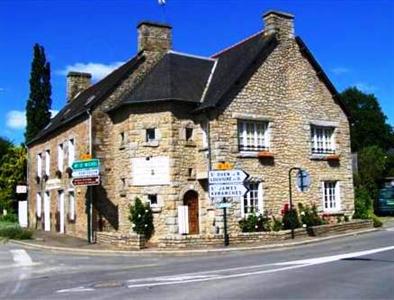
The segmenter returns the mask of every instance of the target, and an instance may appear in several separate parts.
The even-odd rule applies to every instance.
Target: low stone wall
[[[216,235],[169,235],[163,238],[160,238],[158,245],[161,248],[202,248],[223,246],[224,238],[223,234],[218,234]],[[289,239],[291,239],[291,230],[284,230],[277,232],[261,232],[241,233],[234,235],[230,235],[229,238],[230,245],[264,244],[277,242]],[[307,233],[305,229],[301,228],[294,231],[296,238],[306,237]]]
[[[349,222],[340,223],[336,224],[329,224],[325,225],[315,226],[308,228],[308,234],[312,236],[324,236],[336,234],[344,233],[357,230],[373,228],[373,224],[372,220],[353,220]]]
[[[141,249],[145,248],[145,239],[143,235],[131,234],[130,235],[126,234],[122,234],[114,232],[96,232],[96,242],[99,244],[109,245],[113,246],[117,248],[128,250],[137,249]]]

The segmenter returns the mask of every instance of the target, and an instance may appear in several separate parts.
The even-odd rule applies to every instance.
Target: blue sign
[[[302,169],[298,171],[296,177],[296,183],[297,187],[301,192],[305,192],[309,189],[311,182],[311,178],[309,173],[305,170],[302,170]]]

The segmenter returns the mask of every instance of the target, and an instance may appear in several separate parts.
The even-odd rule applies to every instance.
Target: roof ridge
[[[242,44],[255,37],[264,32],[264,28],[263,30],[257,32],[249,36],[234,44],[217,52],[212,55],[211,54],[211,58],[216,58],[220,55]]]
[[[183,52],[176,51],[172,50],[170,50],[166,53],[169,54],[174,54],[187,57],[200,59],[204,60],[208,60],[211,61],[215,60],[214,58],[191,54]]]

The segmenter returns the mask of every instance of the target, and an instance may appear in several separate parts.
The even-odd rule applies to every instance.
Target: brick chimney
[[[92,75],[90,73],[76,72],[72,71],[67,74],[67,102],[68,102],[72,101],[75,97],[77,95],[84,90],[88,88],[91,84],[91,79]]]
[[[270,10],[263,15],[263,19],[265,24],[265,34],[277,34],[280,39],[289,39],[294,38],[294,15],[280,11]]]
[[[156,23],[147,21],[142,21],[144,22],[139,23],[137,27],[138,33],[138,52],[142,51],[161,52],[165,52],[171,49],[172,45],[172,37],[171,26],[167,24]]]

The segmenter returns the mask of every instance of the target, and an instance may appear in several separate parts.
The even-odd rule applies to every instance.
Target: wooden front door
[[[189,234],[198,234],[199,232],[199,211],[198,200],[198,196],[197,192],[193,191],[190,191],[185,194],[184,199],[184,205],[188,205],[188,216],[189,230]]]

